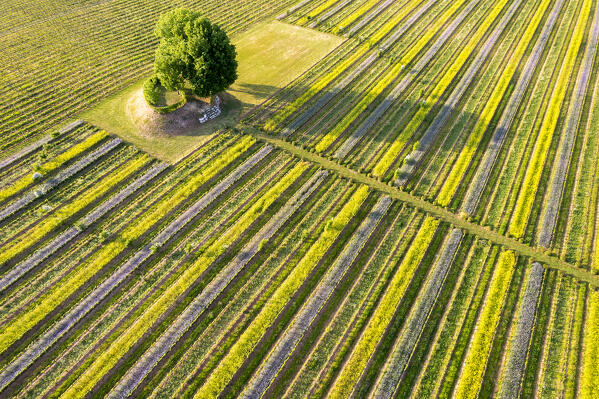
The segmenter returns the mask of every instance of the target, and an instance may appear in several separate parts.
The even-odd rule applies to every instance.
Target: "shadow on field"
[[[339,161],[361,172],[369,173],[394,143],[402,143],[385,176],[388,180],[403,162],[413,162],[405,158],[416,149],[424,151],[425,156],[416,163],[415,174],[419,173],[423,166],[418,165],[429,164],[441,149],[443,158],[451,157],[456,143],[460,137],[465,137],[477,121],[478,115],[465,110],[463,101],[456,107],[446,105],[444,97],[431,107],[422,101],[429,93],[420,93],[419,87],[426,87],[430,82],[415,79],[418,85],[416,90],[407,89],[410,94],[404,94],[395,99],[387,98],[391,89],[386,90],[372,101],[363,111],[355,113],[351,122],[342,132],[336,132],[337,138],[320,154],[334,156],[341,150],[342,155]],[[367,92],[348,87],[337,93],[328,88],[323,90],[282,123],[275,134],[289,134],[289,138],[298,145],[314,148],[328,133],[334,131],[366,95]],[[268,104],[252,113],[247,119],[251,123],[260,126],[272,115],[279,112],[309,89],[305,85],[294,85],[286,88],[276,95],[277,100]],[[484,146],[492,134],[496,123],[495,118],[485,133]],[[429,108],[422,120],[422,110]],[[420,182],[426,185],[434,182]]]

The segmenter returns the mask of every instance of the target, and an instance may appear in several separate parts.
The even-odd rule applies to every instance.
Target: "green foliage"
[[[184,91],[200,97],[209,97],[228,88],[237,78],[237,66],[235,46],[230,41],[225,32],[217,25],[212,23],[198,12],[180,8],[168,12],[159,18],[155,31],[155,35],[160,38],[160,43],[156,51],[154,67],[155,75],[166,89],[171,90]]]
[[[236,371],[243,363],[285,306],[296,291],[303,283],[320,260],[322,256],[333,243],[340,233],[341,229],[336,227],[345,226],[359,210],[362,204],[368,195],[369,191],[368,187],[362,185],[353,195],[335,217],[330,225],[334,228],[326,229],[297,265],[286,279],[269,300],[251,325],[233,346],[227,355],[220,363],[200,390],[196,393],[195,398],[209,398],[216,397],[231,380]]]
[[[489,355],[489,349],[493,339],[501,314],[502,305],[507,294],[514,270],[516,261],[514,253],[510,251],[506,251],[501,254],[498,261],[483,308],[477,322],[475,333],[470,343],[468,353],[465,360],[460,379],[455,392],[456,397],[465,398],[476,398],[482,383],[482,379]]]
[[[411,277],[423,258],[433,238],[439,224],[438,220],[428,217],[424,222],[393,278],[359,340],[345,366],[341,371],[328,397],[337,398],[348,397],[352,394],[354,387],[367,363],[377,346],[392,318],[409,284]]]
[[[143,91],[144,97],[147,103],[152,106],[158,106],[160,102],[162,95],[162,90],[160,81],[158,77],[152,76],[151,78],[145,81],[143,87]]]
[[[164,102],[165,89],[162,85],[159,78],[154,76],[144,82],[143,89],[144,97],[147,103],[156,111],[162,114],[166,114],[172,112],[186,104],[186,98],[184,93],[180,92],[181,96],[181,100],[176,103],[164,106],[159,105]]]

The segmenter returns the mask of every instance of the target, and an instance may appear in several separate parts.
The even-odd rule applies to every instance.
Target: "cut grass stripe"
[[[143,155],[124,165],[115,174],[100,182],[95,187],[64,207],[59,209],[49,217],[43,219],[42,223],[35,225],[35,227],[27,231],[25,235],[10,241],[8,245],[0,250],[0,265],[15,256],[26,250],[44,237],[52,231],[64,224],[69,218],[91,204],[112,189],[119,183],[148,163],[151,160],[149,156]]]
[[[298,344],[336,288],[376,227],[385,215],[392,201],[390,197],[384,196],[377,203],[347,243],[343,251],[329,269],[328,273],[313,292],[310,297],[272,351],[265,360],[259,370],[250,381],[241,396],[248,399],[262,397],[276,376]]]
[[[423,258],[440,222],[432,217],[427,217],[406,254],[372,316],[364,330],[345,365],[342,369],[328,395],[329,398],[342,398],[350,396],[354,389],[362,372],[394,314],[407,288],[413,274]]]
[[[490,175],[506,135],[509,130],[532,77],[534,71],[549,39],[565,0],[558,0],[554,5],[550,15],[521,73],[517,83],[495,129],[489,145],[484,154],[475,176],[470,185],[461,209],[468,215],[472,215],[475,211],[477,205],[481,195]]]
[[[508,0],[501,0],[494,4],[493,8],[483,21],[478,25],[478,29],[471,35],[469,40],[458,55],[447,71],[437,84],[405,128],[401,133],[401,137],[411,137],[422,123],[426,116],[451,84],[471,55],[479,45],[482,39],[508,2]],[[373,169],[373,174],[378,177],[384,176],[396,159],[405,144],[404,140],[397,140],[397,138],[384,155]]]
[[[463,236],[462,230],[454,229],[451,233],[436,261],[432,273],[418,298],[409,317],[403,332],[398,338],[380,379],[376,386],[374,394],[374,398],[390,398],[394,397],[396,390],[411,356],[417,344],[431,310],[443,285],[448,271],[454,259]]]
[[[128,351],[154,324],[203,273],[255,220],[267,210],[269,206],[307,170],[308,164],[300,163],[290,171],[274,186],[254,203],[233,226],[216,241],[199,251],[201,254],[199,258],[193,262],[177,280],[173,282],[165,292],[148,308],[137,319],[106,351],[102,352],[86,371],[65,391],[63,398],[83,398],[95,385]]]
[[[2,221],[19,211],[32,202],[50,192],[62,183],[90,165],[106,154],[113,150],[122,143],[122,139],[113,139],[87,155],[77,162],[61,171],[57,175],[41,185],[37,188],[28,192],[11,203],[0,211],[0,221]]]
[[[328,172],[322,171],[313,176],[269,221],[240,252],[229,264],[203,291],[187,308],[158,340],[136,363],[133,367],[112,390],[108,396],[113,398],[124,397],[128,396],[166,353],[180,338],[195,321],[199,316],[205,310],[261,248],[264,241],[269,240],[305,201],[320,185]]]
[[[103,130],[92,135],[80,143],[73,146],[53,159],[39,166],[35,172],[45,175],[55,170],[93,146],[108,137],[108,133]],[[0,190],[0,202],[4,201],[34,184],[36,180],[36,178],[33,173],[22,178],[9,187]]]
[[[167,198],[163,200],[119,234],[117,238],[107,244],[87,263],[67,276],[60,284],[33,304],[0,333],[0,353],[4,352],[7,348],[47,315],[114,258],[134,240],[138,238],[173,208],[176,204],[180,203],[221,170],[233,159],[244,152],[254,144],[255,140],[246,136],[225,152],[208,167],[197,174],[186,183],[181,186]]]
[[[278,289],[274,293],[250,326],[243,333],[238,340],[231,348],[194,397],[199,398],[214,398],[227,386],[237,369],[242,365],[246,358],[252,351],[268,328],[302,284],[319,261],[322,255],[335,241],[345,226],[359,210],[362,204],[370,192],[367,186],[360,186],[315,242]]]
[[[151,169],[128,186],[99,206],[91,212],[80,221],[80,226],[75,226],[71,227],[43,246],[22,262],[15,267],[10,269],[0,280],[0,292],[7,288],[11,284],[27,272],[35,267],[52,254],[57,251],[81,233],[83,229],[88,227],[134,193],[161,172],[169,166],[163,163],[156,166]]]
[[[516,262],[516,258],[513,252],[507,251],[500,254],[482,310],[479,316],[474,334],[470,342],[468,351],[464,360],[461,373],[454,392],[455,397],[464,398],[476,398],[482,384],[482,380],[495,330],[500,318],[502,305],[509,290],[509,286]]]
[[[585,35],[585,31],[592,4],[592,0],[585,0],[577,19],[576,25],[561,68],[544,118],[540,128],[539,135],[534,147],[531,159],[527,165],[526,172],[523,182],[509,227],[509,233],[516,238],[522,238],[529,218],[549,149],[561,113],[560,109],[564,101],[569,81],[572,75],[579,49]]]
[[[599,287],[599,277],[588,271],[568,263],[556,257],[538,249],[476,223],[470,222],[450,211],[383,182],[363,174],[317,154],[298,147],[293,144],[263,133],[250,127],[243,128],[255,137],[272,144],[293,154],[303,159],[308,160],[329,170],[334,171],[339,175],[359,183],[364,184],[409,204],[468,232],[485,238],[490,241],[529,257],[534,261],[538,261],[547,267],[559,270],[580,280],[587,282],[595,287]]]

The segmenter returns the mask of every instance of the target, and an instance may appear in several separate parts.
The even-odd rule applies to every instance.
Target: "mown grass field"
[[[224,103],[224,113],[221,117],[184,134],[168,135],[145,134],[134,121],[131,108],[137,106],[132,103],[132,98],[141,91],[144,79],[131,85],[122,91],[110,97],[83,113],[81,117],[93,124],[119,136],[160,159],[174,163],[187,155],[199,145],[225,129],[236,125],[242,115],[263,102],[307,70],[319,60],[344,41],[339,37],[274,21],[258,23],[250,29],[232,37],[238,54],[239,69],[237,82],[223,95]]]
[[[599,134],[599,3],[595,0],[330,0],[222,2],[210,1],[8,1],[1,4],[0,51],[6,61],[0,79],[4,101],[0,117],[0,397],[305,398],[487,398],[595,398],[599,389]],[[228,30],[237,46],[240,65],[238,82],[225,95],[225,114],[196,131],[176,137],[141,135],[127,110],[128,101],[151,70],[155,38],[150,34],[158,14],[178,5],[198,9]]]

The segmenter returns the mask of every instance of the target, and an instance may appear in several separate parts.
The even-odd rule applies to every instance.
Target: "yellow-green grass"
[[[516,263],[516,258],[513,252],[507,251],[501,254],[493,275],[488,293],[480,315],[477,324],[463,367],[460,379],[454,393],[455,397],[464,398],[474,398],[478,396],[489,355],[489,349],[500,319],[502,306],[508,291]]]
[[[243,103],[244,109],[260,103],[300,75],[346,40],[337,36],[276,21],[268,23],[260,24],[241,35],[235,41],[239,63],[238,70],[239,78],[229,91],[232,95]]]
[[[371,50],[372,45],[377,43],[381,40],[397,26],[420,2],[414,0],[407,4],[392,18],[387,22],[365,43],[358,47],[353,51],[352,55],[337,65],[318,80],[301,95],[285,108],[274,115],[265,123],[264,129],[269,132],[273,132],[279,124],[296,111],[321,90],[323,89],[363,56]]]
[[[173,163],[184,157],[223,128],[235,125],[240,115],[264,101],[278,90],[285,86],[311,67],[345,40],[337,36],[275,21],[261,24],[231,39],[237,47],[238,79],[223,97],[223,113],[220,117],[184,134],[171,135],[161,134],[144,134],[133,120],[127,110],[132,98],[139,93],[146,78],[145,76],[128,88],[101,102],[95,107],[83,113],[81,118],[107,130],[162,160]]]
[[[486,33],[491,27],[508,2],[506,0],[502,0],[495,3],[493,8],[482,22],[481,20],[476,26],[478,28],[469,36],[469,40],[434,88],[407,125],[398,136],[385,154],[380,160],[374,168],[372,173],[377,177],[383,177],[395,161],[397,157],[405,146],[407,142],[417,131],[420,126],[439,99],[452,83],[457,75],[473,53],[477,48]]]
[[[48,234],[64,224],[70,218],[77,213],[81,211],[103,196],[119,184],[146,165],[150,162],[151,158],[146,154],[142,154],[119,168],[117,173],[112,174],[98,184],[58,210],[53,214],[38,223],[24,234],[19,237],[11,239],[3,248],[0,248],[0,264],[22,253],[41,240]]]
[[[337,140],[340,135],[344,132],[361,113],[365,111],[370,104],[398,77],[403,70],[405,65],[411,63],[437,31],[442,28],[449,19],[461,6],[465,0],[461,0],[455,2],[443,15],[436,20],[434,27],[428,29],[427,31],[393,67],[384,76],[380,77],[379,81],[361,100],[331,131],[327,133],[315,147],[316,151],[323,152]]]
[[[286,305],[320,261],[321,257],[339,236],[347,223],[352,219],[359,210],[370,191],[367,186],[360,186],[315,242],[278,289],[277,289],[253,322],[243,333],[197,393],[195,394],[194,399],[216,398],[231,380],[237,370],[251,353],[255,347]]]
[[[190,197],[200,186],[208,181],[231,162],[250,148],[256,141],[247,135],[212,161],[209,166],[198,172],[186,182],[180,185],[167,197],[163,198],[127,227],[112,240],[104,245],[94,256],[89,258],[79,267],[69,274],[59,283],[32,304],[10,324],[6,325],[0,333],[0,353],[4,352],[11,345],[58,306],[111,261],[134,241],[138,239],[167,214],[170,210]]]
[[[330,398],[343,398],[350,397],[367,363],[377,346],[392,318],[407,288],[413,274],[425,255],[426,251],[432,240],[439,224],[439,220],[427,217],[395,274],[379,304],[354,349],[351,355],[338,377],[328,396]]]
[[[345,19],[340,22],[334,30],[334,32],[338,33],[354,22],[372,8],[379,3],[379,0],[369,0],[364,3],[356,10],[352,14],[348,15]]]
[[[125,331],[106,351],[102,352],[91,366],[85,372],[64,394],[64,398],[83,398],[102,377],[106,373],[115,365],[158,319],[161,315],[167,311],[176,301],[202,274],[239,236],[243,232],[295,181],[306,171],[309,165],[308,163],[299,163],[247,211],[243,215],[237,223],[216,241],[206,246],[202,255],[191,265],[185,271],[135,322],[132,326]]]
[[[39,166],[37,170],[40,174],[44,175],[53,171],[59,168],[65,163],[73,159],[107,137],[108,133],[104,131],[101,131],[89,137],[83,141],[73,146],[53,159]],[[34,184],[36,180],[33,173],[18,180],[12,185],[0,190],[0,201],[3,201],[12,196],[20,192]]]
[[[599,364],[599,291],[593,290],[589,296],[587,307],[587,316],[584,331],[584,340],[582,356],[581,379],[579,390],[579,396],[584,399],[596,397],[596,395],[599,390],[599,367],[596,366]]]
[[[468,139],[466,146],[462,150],[457,161],[450,173],[438,196],[437,203],[443,206],[448,206],[480,143],[483,138],[484,133],[490,124],[495,113],[520,63],[521,58],[523,57],[538,26],[542,20],[544,14],[551,1],[547,0],[543,0],[520,40],[517,47],[499,81],[492,93]]]
[[[542,123],[537,141],[534,147],[532,157],[527,165],[526,172],[522,186],[522,190],[519,195],[509,228],[509,233],[516,238],[521,238],[524,234],[533,205],[551,142],[555,134],[559,134],[556,130],[562,105],[566,97],[569,80],[575,72],[574,68],[576,63],[577,56],[585,35],[587,22],[591,11],[592,1],[586,0],[583,5],[577,20],[573,35],[566,54],[546,112]]]

